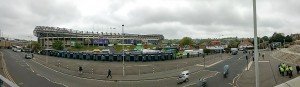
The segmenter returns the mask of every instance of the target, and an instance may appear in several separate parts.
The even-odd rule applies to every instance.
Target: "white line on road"
[[[250,61],[248,65],[249,66],[244,69],[245,70],[249,70],[253,62],[254,61]]]
[[[207,66],[208,67],[210,67],[219,63],[223,61],[224,60],[221,60],[219,61]]]
[[[257,61],[263,63],[267,63],[271,61]]]

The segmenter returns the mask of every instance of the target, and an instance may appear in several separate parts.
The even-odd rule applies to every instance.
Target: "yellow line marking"
[[[3,71],[6,77],[14,83],[17,84],[15,82],[10,75],[7,69],[6,64],[6,63],[3,57],[3,53],[1,52],[0,51],[1,55],[2,63]]]

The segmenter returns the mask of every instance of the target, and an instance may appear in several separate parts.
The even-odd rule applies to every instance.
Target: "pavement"
[[[276,50],[274,51],[260,50],[259,52],[262,54],[265,54],[265,56],[263,59],[260,55],[259,60],[259,80],[260,84],[259,82],[260,87],[273,87],[277,85],[285,82],[294,78],[298,77],[300,75],[296,74],[294,69],[293,75],[295,75],[291,78],[286,77],[288,76],[281,76],[279,73],[277,66],[280,63],[285,63],[293,66],[295,70],[295,66],[292,64],[285,61],[278,60],[277,58],[273,56],[273,54],[278,52]],[[251,69],[250,67],[249,70],[243,70],[242,74],[238,77],[236,87],[255,87],[255,68],[254,61],[251,65]]]

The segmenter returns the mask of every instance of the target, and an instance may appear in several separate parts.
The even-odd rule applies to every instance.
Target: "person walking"
[[[108,71],[108,74],[107,79],[110,75],[111,79],[112,77],[110,68]]]

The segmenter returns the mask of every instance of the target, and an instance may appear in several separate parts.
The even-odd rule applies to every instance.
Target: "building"
[[[212,40],[214,41],[209,42],[207,46],[206,44],[206,49],[210,49],[212,51],[221,52],[219,51],[224,50],[224,46],[222,45],[220,41],[216,40]]]
[[[291,34],[291,37],[295,40],[300,40],[300,34]]]
[[[238,49],[250,48],[254,48],[254,46],[251,42],[244,40],[245,41],[241,41],[238,47],[240,48]]]
[[[71,29],[55,27],[43,26],[36,26],[33,32],[35,33],[33,34],[37,37],[37,41],[41,44],[42,47],[47,48],[47,45],[50,49],[52,47],[52,43],[57,40],[60,41],[62,41],[64,43],[64,47],[70,47],[75,45],[75,43],[79,43],[85,46],[106,46],[109,44],[122,44],[123,40],[123,35],[119,33],[98,32],[80,31]],[[164,38],[164,36],[160,34],[150,34],[146,35],[134,34],[129,34],[125,33],[124,36],[124,44],[140,44],[138,43],[147,44],[160,44],[161,42]]]

